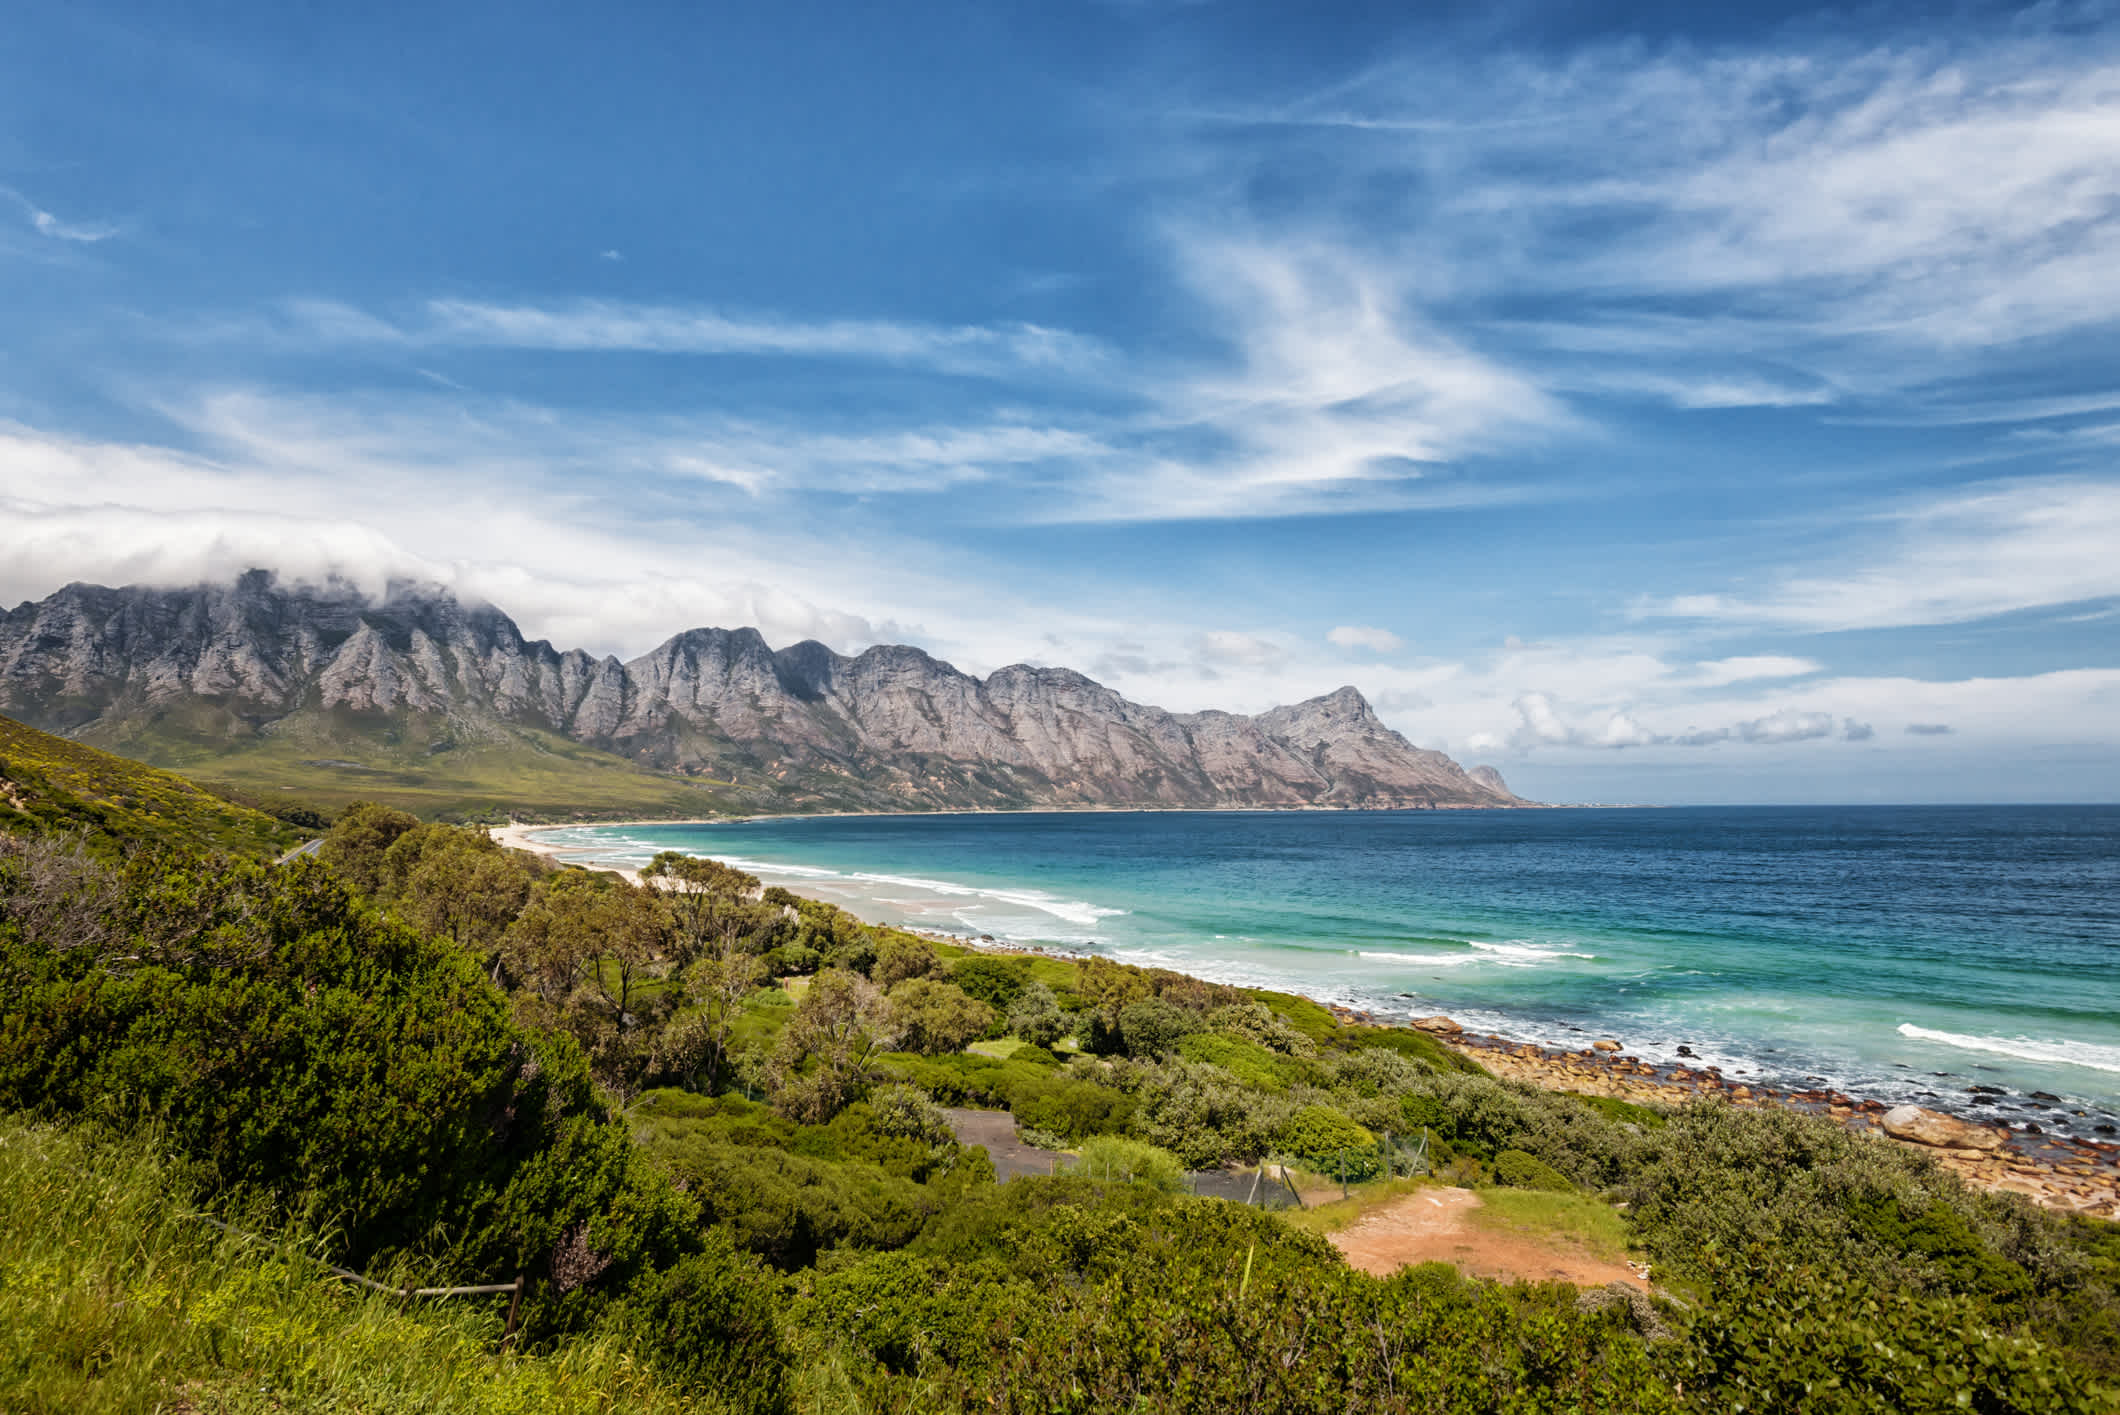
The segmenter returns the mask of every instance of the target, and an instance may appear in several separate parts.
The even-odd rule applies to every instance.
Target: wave
[[[2120,1046],[2064,1040],[2039,1040],[2025,1037],[2005,1038],[1964,1035],[1901,1023],[1896,1030],[1908,1038],[2033,1061],[2073,1066],[2112,1073],[2120,1073]]]
[[[1465,940],[1464,945],[1475,951],[1471,953],[1419,954],[1384,951],[1357,950],[1360,957],[1427,966],[1457,967],[1473,964],[1489,964],[1502,967],[1528,968],[1563,959],[1594,960],[1594,954],[1539,946],[1523,940],[1500,942]]]

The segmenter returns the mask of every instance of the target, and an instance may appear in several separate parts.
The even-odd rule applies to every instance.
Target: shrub
[[[1015,960],[979,955],[958,959],[949,968],[950,981],[972,997],[1004,1014],[1011,1008],[1027,987],[1027,971]]]
[[[1576,1186],[1567,1177],[1533,1156],[1521,1150],[1504,1150],[1496,1156],[1492,1168],[1496,1182],[1507,1187],[1558,1192],[1575,1192]]]
[[[1053,993],[1043,982],[1030,981],[1007,1009],[1006,1021],[1010,1033],[1037,1047],[1048,1048],[1068,1034],[1071,1021],[1058,1005]]]
[[[896,1084],[879,1087],[870,1093],[867,1102],[874,1127],[878,1133],[891,1137],[909,1139],[932,1145],[954,1144],[954,1137],[946,1117],[924,1092],[913,1086]]]
[[[1239,1040],[1254,1043],[1269,1050],[1287,1055],[1308,1057],[1316,1054],[1316,1043],[1263,1004],[1254,1001],[1215,1008],[1206,1015],[1206,1026],[1210,1031]]]
[[[1202,1168],[1230,1161],[1249,1162],[1264,1156],[1294,1109],[1286,1098],[1248,1089],[1218,1067],[1179,1062],[1145,1070],[1138,1083],[1139,1110],[1134,1127],[1141,1136],[1174,1153],[1189,1167]]]
[[[1313,1104],[1298,1109],[1276,1135],[1276,1144],[1284,1152],[1298,1159],[1309,1161],[1363,1148],[1375,1149],[1375,1136],[1333,1107]]]
[[[1153,1145],[1117,1136],[1099,1136],[1082,1142],[1076,1159],[1065,1166],[1065,1170],[1094,1179],[1144,1184],[1167,1193],[1183,1193],[1187,1187],[1187,1172],[1174,1155]]]
[[[893,934],[884,939],[878,947],[876,960],[870,971],[871,980],[887,991],[906,980],[942,975],[945,971],[933,945],[926,940],[903,934]]]
[[[928,978],[914,978],[899,983],[889,994],[889,1012],[904,1045],[913,1051],[929,1054],[958,1051],[981,1035],[995,1019],[994,1010],[952,984]]]
[[[693,1391],[717,1397],[724,1408],[747,1415],[779,1415],[788,1409],[788,1359],[782,1348],[770,1282],[751,1259],[737,1253],[726,1234],[709,1234],[703,1250],[638,1283],[615,1308],[610,1324],[664,1376]]]
[[[1153,1058],[1175,1049],[1183,1038],[1201,1029],[1197,1015],[1176,1007],[1158,998],[1148,998],[1129,1003],[1119,1012],[1118,1027],[1121,1048],[1129,1055],[1142,1058]]]

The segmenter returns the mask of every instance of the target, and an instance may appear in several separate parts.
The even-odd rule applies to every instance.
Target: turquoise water
[[[2050,1130],[2087,1132],[2120,1111],[2120,807],[1851,807],[1404,813],[1140,813],[882,816],[568,829],[547,837],[587,861],[638,864],[660,848],[712,855],[872,920],[1069,948],[1406,1016],[1447,1013],[1473,1029],[1580,1047],[1588,1037],[1612,1035],[1645,1059],[1673,1060],[1685,1044],[1705,1063],[1778,1084],[1819,1077],[1848,1092],[2037,1121]],[[1976,1099],[1976,1084],[2008,1093]]]

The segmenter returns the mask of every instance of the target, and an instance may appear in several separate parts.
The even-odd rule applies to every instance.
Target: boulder
[[[1447,1033],[1459,1033],[1464,1029],[1452,1019],[1444,1014],[1425,1018],[1415,1019],[1413,1025],[1426,1030]]]
[[[1949,1115],[1912,1105],[1902,1105],[1887,1112],[1882,1119],[1882,1126],[1888,1136],[1901,1140],[1933,1147],[1985,1151],[2002,1148],[2004,1141],[1994,1130],[1963,1121]]]
[[[1620,1041],[1612,1039],[1600,1039],[1592,1042],[1592,1047],[1597,1051],[1605,1053],[1617,1053],[1622,1049]]]

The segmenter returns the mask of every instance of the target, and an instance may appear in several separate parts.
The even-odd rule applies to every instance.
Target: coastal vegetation
[[[470,831],[367,803],[340,812],[316,855],[276,866],[114,817],[14,810],[0,843],[0,1405],[10,1409],[553,1409],[1156,1411],[2101,1411],[2120,1405],[2120,1231],[1968,1188],[1921,1154],[1812,1116],[1710,1101],[1656,1111],[1502,1082],[1425,1034],[1345,1023],[1314,1002],[1094,959],[988,954],[862,922],[714,863],[662,856],[640,878],[551,866]],[[1202,1171],[1270,1162],[1381,1198],[1417,1182],[1385,1176],[1385,1137],[1423,1136],[1435,1171],[1495,1196],[1489,1221],[1626,1251],[1655,1273],[1655,1296],[1471,1279],[1433,1263],[1380,1279],[1347,1267],[1316,1216],[1300,1221],[1192,1192]],[[998,1181],[993,1156],[960,1144],[944,1106],[1007,1110],[1022,1135],[1056,1150],[1055,1173]],[[516,1329],[503,1341],[505,1299],[393,1303],[332,1279],[326,1261],[394,1285],[523,1284]]]

